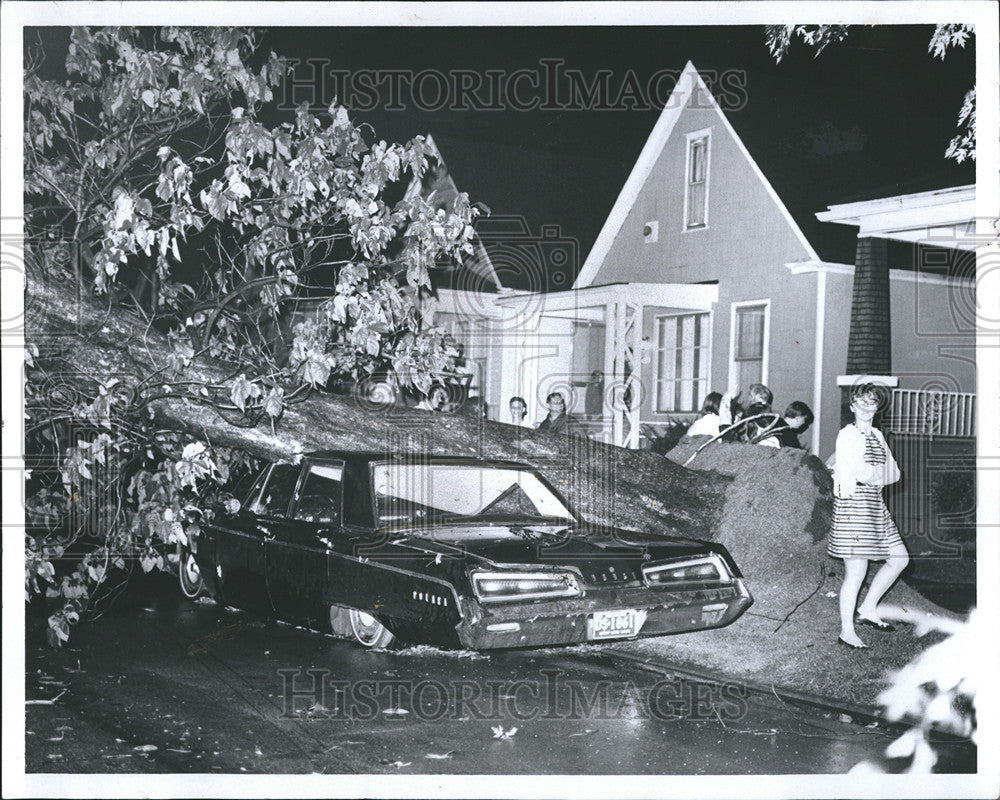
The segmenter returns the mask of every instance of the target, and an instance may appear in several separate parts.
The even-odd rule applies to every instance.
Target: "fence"
[[[938,436],[975,437],[976,394],[970,393],[944,392],[940,391],[895,389],[892,394],[891,403],[884,426],[888,432],[900,434],[916,434]]]

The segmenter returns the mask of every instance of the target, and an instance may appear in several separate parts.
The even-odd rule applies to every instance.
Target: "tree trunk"
[[[353,399],[317,392],[288,406],[274,429],[266,418],[255,425],[238,411],[220,412],[209,398],[198,395],[200,386],[226,386],[214,392],[216,401],[228,404],[228,384],[246,368],[199,356],[177,376],[170,370],[171,342],[139,317],[119,307],[107,307],[91,296],[79,296],[72,280],[29,275],[25,303],[25,340],[40,349],[36,363],[47,376],[37,388],[41,393],[69,392],[85,401],[97,395],[97,383],[118,379],[115,392],[131,393],[132,404],[162,429],[184,432],[215,445],[237,447],[264,458],[286,460],[314,450],[336,449],[471,456],[525,462],[539,469],[590,522],[661,534],[717,540],[728,476],[688,470],[649,451],[633,451],[594,442],[582,437],[551,435],[464,415],[395,408],[365,408]]]

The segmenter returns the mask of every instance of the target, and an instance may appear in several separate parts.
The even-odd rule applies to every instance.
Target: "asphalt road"
[[[471,653],[416,647],[395,651],[366,651],[346,641],[205,602],[189,603],[165,577],[145,584],[157,591],[127,594],[97,619],[76,628],[68,645],[53,651],[44,641],[44,613],[32,606],[27,619],[26,750],[27,772],[110,773],[656,774],[840,774],[867,758],[895,771],[904,765],[884,760],[881,753],[896,734],[885,727],[747,692],[740,685],[713,686],[671,678],[616,656],[613,646]],[[945,743],[939,750],[941,772],[974,772],[976,751],[969,743]]]

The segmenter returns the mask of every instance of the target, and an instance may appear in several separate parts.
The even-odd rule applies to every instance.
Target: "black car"
[[[181,556],[181,586],[190,597],[205,589],[222,602],[291,620],[328,621],[333,631],[370,647],[386,647],[395,640],[476,649],[567,644],[668,634],[726,626],[753,603],[737,567],[724,547],[710,542],[635,533],[584,523],[539,472],[523,464],[476,459],[330,451],[310,454],[298,464],[272,464],[262,471],[237,512],[217,516]]]

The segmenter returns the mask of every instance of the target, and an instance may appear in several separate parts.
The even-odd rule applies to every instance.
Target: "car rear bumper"
[[[735,579],[732,584],[722,587],[684,592],[669,592],[640,587],[605,588],[588,590],[584,597],[568,600],[515,604],[484,605],[465,601],[463,618],[456,628],[461,646],[468,649],[484,649],[576,644],[592,641],[608,641],[671,634],[722,627],[734,621],[754,602],[742,579]],[[595,639],[588,631],[588,621],[596,612],[634,610],[642,620],[636,634]]]

